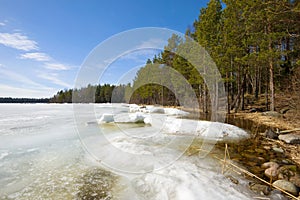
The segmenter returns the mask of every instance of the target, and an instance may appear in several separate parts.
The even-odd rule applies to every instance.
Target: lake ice
[[[214,133],[210,140],[221,140],[227,132],[226,137],[247,137],[247,133],[241,129],[233,126],[208,122],[181,119],[177,116],[187,114],[176,110],[149,107],[143,111],[138,109],[134,110],[126,104],[95,104],[84,105],[78,104],[76,108],[69,104],[0,104],[0,199],[80,199],[84,191],[97,198],[97,191],[88,191],[100,185],[107,189],[107,198],[118,199],[223,199],[251,199],[254,194],[242,185],[248,183],[239,176],[240,185],[235,185],[220,172],[222,167],[218,161],[208,155],[204,158],[197,156],[188,156],[183,152],[193,140],[194,136],[204,138]],[[135,123],[135,118],[146,119],[146,123]],[[111,172],[111,176],[103,175],[98,169]],[[108,123],[98,123],[100,119],[106,121]],[[88,114],[91,108],[93,112]]]

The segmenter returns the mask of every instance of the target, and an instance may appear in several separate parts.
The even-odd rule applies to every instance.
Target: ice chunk
[[[98,123],[109,123],[114,122],[114,115],[113,114],[109,114],[105,113],[107,114],[103,114],[99,120]]]
[[[151,114],[152,113],[157,113],[164,114],[165,112],[164,108],[160,107],[151,107],[153,108],[149,108]]]
[[[244,130],[238,127],[229,124],[217,122],[202,121],[185,119],[179,119],[172,117],[168,117],[165,122],[163,127],[163,131],[168,134],[184,135],[188,135],[195,136],[205,139],[221,141],[237,140],[242,139],[249,137],[249,134]]]
[[[172,115],[184,115],[182,116],[187,115],[190,113],[177,109],[178,108],[176,108],[164,108],[164,110],[165,114]]]
[[[131,119],[128,121],[135,123],[144,123],[145,116],[140,112],[136,112],[138,113],[133,113],[129,115],[129,119]]]
[[[130,104],[129,107],[129,112],[139,112],[140,110],[140,106],[139,106],[136,104]]]
[[[117,123],[140,123],[151,124],[152,122],[152,121],[151,117],[147,114],[140,112],[135,112],[133,113],[126,113],[118,114],[114,116],[114,122]]]
[[[144,119],[144,123],[147,124],[152,124],[152,119],[149,117],[145,117]]]

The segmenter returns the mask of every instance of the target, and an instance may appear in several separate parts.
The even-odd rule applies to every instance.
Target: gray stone
[[[279,153],[284,153],[284,150],[282,148],[274,147],[272,148],[274,152]]]
[[[300,144],[300,135],[296,134],[291,134],[293,133],[289,134],[279,135],[279,139],[289,144]]]
[[[273,185],[274,186],[275,186],[279,188],[296,196],[298,196],[298,194],[299,192],[297,187],[292,183],[288,181],[284,180],[278,180],[274,182]]]
[[[269,199],[276,200],[290,200],[289,198],[283,195],[281,191],[274,189],[276,190],[272,190],[269,196],[271,198]]]

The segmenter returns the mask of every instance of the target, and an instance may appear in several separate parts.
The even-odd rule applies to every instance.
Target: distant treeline
[[[50,98],[42,98],[38,99],[34,98],[16,98],[6,97],[4,98],[0,98],[0,103],[49,103]]]
[[[110,102],[119,103],[126,102],[126,94],[125,96],[126,90],[130,92],[131,88],[130,84],[126,85],[121,85],[117,86],[108,84],[103,84],[105,85],[94,85],[96,86],[91,85],[78,89],[68,89],[59,91],[56,95],[50,99],[50,103],[106,103]]]

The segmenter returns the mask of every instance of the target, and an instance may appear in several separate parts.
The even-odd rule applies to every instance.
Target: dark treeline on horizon
[[[78,89],[68,89],[59,91],[56,95],[50,99],[49,103],[108,103],[112,102],[117,103],[122,103],[126,102],[125,96],[126,90],[130,90],[131,87],[130,84],[126,85],[118,85],[118,86],[107,84],[103,84],[105,85],[89,85],[85,87]]]
[[[49,103],[50,98],[18,98],[4,97],[0,97],[0,103]]]

